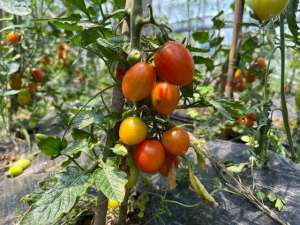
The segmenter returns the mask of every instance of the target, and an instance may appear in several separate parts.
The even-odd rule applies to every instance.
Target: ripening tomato
[[[10,45],[18,43],[20,39],[20,36],[18,32],[11,32],[6,36],[6,40],[7,44],[11,44]]]
[[[246,0],[246,2],[252,9],[256,17],[261,20],[268,20],[272,18],[272,17],[279,16],[286,7],[288,3],[288,0]]]
[[[43,72],[41,68],[37,67],[36,67],[32,69],[31,72],[34,78],[37,82],[41,82],[43,79]]]
[[[37,83],[33,81],[34,82],[30,82],[28,85],[28,91],[31,93],[29,94],[33,94],[32,95],[36,93],[38,85]]]
[[[246,114],[245,116],[240,117],[237,119],[237,123],[248,128],[252,128],[254,125],[256,121],[256,115],[253,113],[248,113],[250,114]]]
[[[39,60],[39,64],[40,63],[44,65],[48,65],[51,64],[51,60],[50,55],[45,55]]]
[[[267,67],[266,60],[262,57],[258,57],[255,62],[255,64],[258,68],[262,68],[262,69]]]
[[[175,128],[170,129],[163,133],[162,139],[161,140],[163,145],[167,152],[173,155],[178,156],[185,154],[189,147],[190,143],[189,135],[188,134],[184,129],[175,127]]]
[[[22,90],[18,93],[17,98],[17,100],[18,104],[22,106],[27,105],[31,102],[31,96],[28,90],[24,89],[26,90]]]
[[[141,143],[146,138],[148,131],[146,124],[139,118],[137,117],[129,117],[122,121],[122,122],[119,129],[119,136],[122,143],[129,145],[135,145]]]
[[[179,88],[176,86],[167,82],[158,82],[154,87],[152,91],[152,103],[154,107],[157,111],[160,114],[165,116],[173,112],[176,108],[178,104],[180,96]]]
[[[235,72],[234,77],[236,79],[241,79],[242,77],[242,71],[239,69],[238,68]]]
[[[194,74],[195,67],[192,56],[188,49],[179,42],[169,41],[159,50],[154,54],[154,61],[157,71],[158,75],[165,81],[169,82],[176,85],[186,85],[192,82]]]
[[[136,163],[140,170],[146,173],[148,173],[152,174],[158,172],[159,170],[162,166],[165,160],[165,151],[162,145],[159,141],[155,140],[146,140],[141,143],[137,145],[135,150],[134,157]]]
[[[296,105],[299,109],[300,107],[300,86],[296,92],[295,99]]]
[[[122,84],[122,91],[124,96],[129,100],[134,101],[138,101],[147,98],[151,93],[151,91],[154,85],[156,80],[156,76],[155,71],[152,65],[144,62],[140,62],[131,67],[126,73],[123,79]]]
[[[166,153],[165,161],[164,162],[162,166],[159,171],[162,176],[168,176],[170,170],[173,165],[177,170],[179,164],[179,160],[177,156],[172,155],[168,153]]]
[[[242,92],[246,89],[246,85],[243,79],[239,79],[241,80],[237,80],[234,84],[234,87],[237,91]]]
[[[257,77],[255,73],[251,71],[247,71],[245,74],[245,78],[248,83],[252,83],[256,81]]]
[[[20,90],[22,85],[22,80],[20,74],[12,74],[9,79],[9,84],[12,89],[16,90]]]

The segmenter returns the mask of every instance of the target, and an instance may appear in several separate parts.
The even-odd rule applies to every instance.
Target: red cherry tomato
[[[134,155],[135,161],[140,170],[146,173],[153,174],[159,171],[159,170],[162,166],[165,160],[165,151],[162,145],[159,141],[153,140],[146,140],[136,146],[135,153]]]
[[[266,68],[267,66],[265,59],[262,57],[258,57],[255,62],[255,65],[260,68]]]
[[[173,165],[174,165],[176,169],[178,168],[179,164],[179,160],[177,156],[172,155],[168,153],[167,152],[166,157],[164,163],[160,169],[159,171],[162,176],[168,176],[170,170]]]
[[[154,87],[152,91],[152,103],[154,107],[158,112],[160,114],[165,116],[173,112],[176,108],[178,104],[180,96],[179,88],[176,86],[167,82],[158,82]]]
[[[153,66],[150,64],[142,62],[140,62],[131,67],[126,73],[123,79],[122,84],[122,91],[124,96],[129,100],[134,101],[138,101],[147,98],[151,93],[151,91],[155,83],[156,79],[156,75]]]
[[[33,76],[37,82],[41,82],[43,79],[43,72],[41,68],[37,67],[35,68],[33,68],[32,71],[31,70]]]
[[[154,60],[158,75],[164,80],[176,85],[186,85],[192,82],[193,77],[195,68],[192,56],[187,48],[180,43],[171,41],[166,43],[163,47],[154,54]]]
[[[176,156],[180,156],[184,154],[188,150],[190,143],[189,135],[188,134],[184,129],[175,127],[163,133],[162,140],[161,140],[164,147],[167,152],[171,154]]]

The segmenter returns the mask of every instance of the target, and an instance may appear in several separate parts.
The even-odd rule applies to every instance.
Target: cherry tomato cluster
[[[253,64],[254,65],[251,65],[249,69],[244,70],[238,69],[235,71],[234,78],[233,86],[235,90],[239,92],[243,92],[248,87],[258,79],[260,79],[264,77],[266,72],[267,65],[265,59],[262,57],[258,57]]]
[[[31,77],[29,81],[25,87],[23,86],[23,82],[21,74],[18,72],[11,75],[10,75],[8,83],[11,89],[16,90],[20,90],[20,91],[17,96],[17,100],[18,104],[22,106],[27,105],[31,102],[31,99],[33,95],[37,92],[39,82],[42,82],[43,80],[44,75],[42,69],[38,67],[35,67],[30,70]],[[5,39],[5,43],[9,45],[14,45],[19,43],[21,39],[21,35],[17,32],[13,31],[9,33],[8,33]]]
[[[125,98],[130,101],[140,101],[149,98],[156,113],[162,116],[166,116],[172,113],[176,109],[180,99],[180,91],[179,86],[187,85],[191,83],[193,78],[195,66],[191,55],[187,48],[180,43],[172,41],[169,41],[154,53],[154,62],[155,66],[147,62],[139,62],[128,69],[120,64],[117,66],[117,79],[122,81],[122,91]],[[179,162],[178,157],[184,155],[188,148],[190,143],[188,134],[184,129],[176,127],[163,131],[160,140],[153,138],[147,138],[149,132],[146,124],[139,117],[129,117],[122,121],[119,131],[120,141],[127,145],[135,145],[134,159],[140,170],[146,173],[153,174],[159,172],[166,177],[172,167],[178,168]]]

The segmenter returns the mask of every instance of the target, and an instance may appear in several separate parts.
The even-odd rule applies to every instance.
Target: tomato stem
[[[289,150],[291,154],[292,158],[293,161],[297,160],[296,159],[295,149],[294,149],[292,137],[289,125],[289,119],[285,94],[285,35],[284,22],[285,16],[282,14],[280,17],[280,40],[281,60],[281,97],[282,113],[284,125],[288,141],[289,146]]]

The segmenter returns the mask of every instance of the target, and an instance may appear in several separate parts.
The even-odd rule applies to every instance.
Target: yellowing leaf
[[[246,165],[247,167],[248,163],[241,163],[239,164],[227,167],[226,169],[231,172],[234,173],[241,173],[242,171],[245,167]]]
[[[189,167],[189,176],[191,184],[191,185],[193,189],[198,195],[200,197],[205,201],[211,204],[215,207],[219,206],[218,205],[218,204],[215,200],[213,196],[207,191],[205,187],[194,173],[191,167]]]

